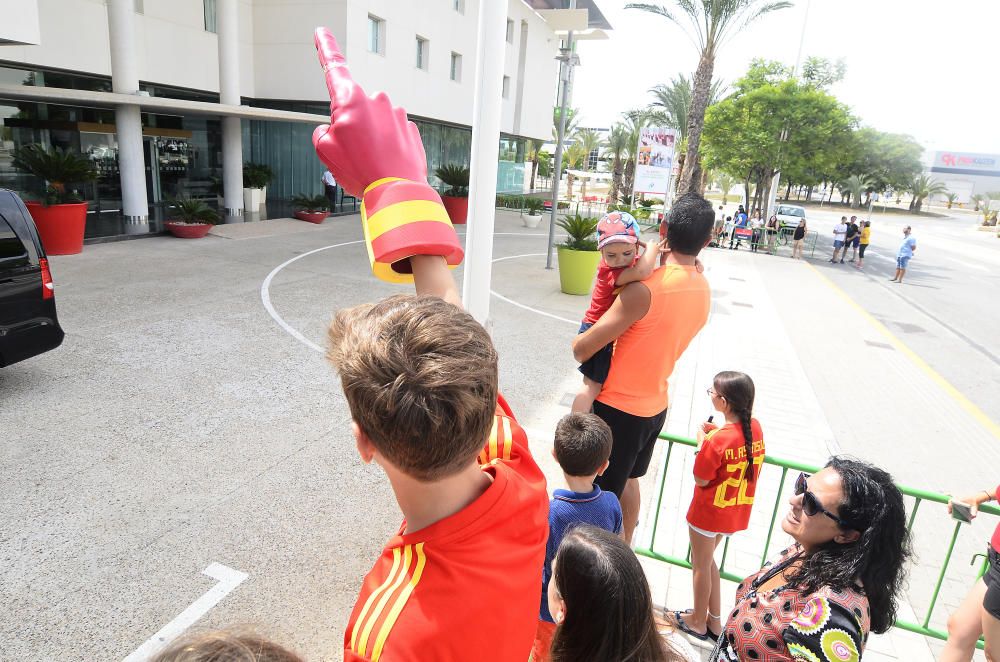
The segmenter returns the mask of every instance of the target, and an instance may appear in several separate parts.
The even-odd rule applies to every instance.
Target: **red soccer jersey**
[[[594,324],[610,308],[616,296],[617,278],[626,267],[611,268],[602,258],[599,266],[592,293],[591,304],[583,318],[583,323]]]
[[[709,481],[708,486],[695,488],[687,516],[687,521],[697,528],[718,533],[732,533],[747,529],[760,470],[764,459],[765,449],[761,427],[756,419],[751,419],[752,445],[752,459],[754,466],[754,481],[747,481],[746,476],[748,464],[746,456],[744,436],[740,425],[728,424],[709,433],[706,437],[696,457],[693,472],[696,478]]]
[[[485,492],[465,509],[412,534],[404,534],[405,524],[385,546],[379,559],[365,578],[344,637],[344,661],[391,662],[421,660],[444,662],[473,659],[524,662],[531,651],[538,619],[538,597],[548,531],[548,498],[544,476],[530,454],[525,435],[501,396],[492,432],[479,459],[493,480]]]

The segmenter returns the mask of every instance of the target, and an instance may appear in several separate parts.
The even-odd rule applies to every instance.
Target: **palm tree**
[[[866,176],[853,175],[846,180],[838,185],[841,193],[850,196],[850,206],[857,207],[860,203],[862,195],[870,188],[872,183]]]
[[[563,165],[567,169],[581,170],[589,154],[585,149],[582,143],[576,141],[563,152]],[[567,198],[572,200],[573,192],[574,174],[567,172]]]
[[[623,194],[631,197],[633,188],[640,130],[649,124],[653,116],[649,111],[640,109],[626,112],[623,126],[625,133],[626,144],[625,151],[625,166],[623,175],[622,188]]]
[[[726,173],[721,173],[716,179],[717,184],[721,190],[722,194],[722,203],[723,205],[727,204],[729,191],[735,186],[738,181],[737,179]]]
[[[947,209],[951,209],[953,205],[959,197],[957,193],[951,192],[946,192],[945,197],[947,201]]]
[[[678,131],[677,151],[678,178],[674,185],[677,190],[683,175],[686,158],[684,152],[687,133],[688,117],[692,96],[691,82],[682,74],[667,84],[658,84],[649,90],[654,99],[649,108],[651,112],[651,120],[659,124],[664,124]],[[711,83],[708,107],[720,101],[724,91],[722,81],[716,80]]]
[[[526,159],[531,162],[531,172],[529,188],[532,192],[535,188],[536,178],[538,171],[542,144],[542,140],[528,139],[526,147]]]
[[[701,180],[701,170],[698,154],[705,113],[709,104],[715,60],[719,50],[726,39],[734,32],[739,32],[755,20],[771,12],[793,6],[788,0],[673,0],[680,14],[661,4],[627,3],[626,8],[637,9],[661,16],[683,28],[691,27],[693,34],[687,33],[699,51],[699,62],[694,75],[692,97],[687,116],[685,167],[679,189],[680,194],[697,188]],[[688,21],[681,21],[683,15]]]
[[[566,113],[566,121],[564,137],[572,136],[576,131],[579,120],[579,109],[573,108],[567,108]],[[552,142],[558,142],[558,134],[560,119],[560,107],[556,105],[553,109],[553,117]]]
[[[932,196],[944,193],[947,189],[945,184],[937,180],[931,178],[926,174],[920,174],[914,181],[910,188],[912,198],[909,207],[910,211],[919,212],[925,199]]]
[[[626,127],[620,122],[613,125],[609,134],[604,153],[604,157],[612,160],[612,178],[608,194],[608,202],[612,204],[617,202],[619,192],[622,186],[624,157],[628,147],[629,135]]]
[[[593,129],[577,129],[575,136],[576,140],[581,143],[587,154],[587,157],[583,165],[583,169],[587,170],[589,163],[589,157],[595,150],[599,150],[603,142],[600,137],[597,131]]]

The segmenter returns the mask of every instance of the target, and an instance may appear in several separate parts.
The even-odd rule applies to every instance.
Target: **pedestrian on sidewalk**
[[[843,252],[840,263],[844,263],[847,251],[849,247],[853,250],[851,262],[853,263],[856,261],[860,235],[860,228],[857,222],[857,216],[852,216],[848,225]]]
[[[846,216],[842,216],[840,223],[837,224],[833,230],[834,240],[833,244],[834,248],[833,256],[830,260],[831,263],[836,263],[839,257],[842,263],[841,250],[844,248],[846,235],[848,228]]]
[[[768,220],[766,228],[768,252],[773,255],[776,251],[776,244],[778,233],[780,229],[780,223],[776,214],[772,214]]]
[[[337,200],[337,183],[333,175],[329,169],[326,169],[321,178],[322,183],[324,187],[325,195],[330,205],[330,212],[336,212]]]
[[[985,652],[988,659],[996,661],[1000,659],[1000,525],[997,525],[987,549],[989,566],[984,576],[976,582],[957,611],[950,616],[948,622],[948,638],[938,662],[966,662],[971,659],[978,639],[983,634],[985,641]],[[1000,484],[993,491],[984,490],[957,500],[971,507],[971,517],[975,519],[980,505],[995,500],[1000,500]],[[947,511],[951,514],[953,501],[949,501]]]
[[[723,539],[747,528],[765,450],[763,435],[759,422],[752,417],[755,389],[752,379],[745,373],[726,371],[717,374],[708,390],[714,410],[723,414],[726,423],[721,427],[706,421],[698,431],[699,448],[693,467],[695,487],[687,515],[690,542],[694,601],[693,608],[684,612],[676,611],[671,614],[679,629],[695,639],[714,643],[721,629],[721,578],[713,554]]]
[[[859,250],[858,259],[855,266],[859,269],[862,269],[866,249],[870,243],[871,225],[870,221],[864,221],[862,224],[859,240]]]
[[[792,259],[803,259],[803,244],[805,236],[807,232],[807,221],[803,218],[796,227],[793,234],[793,242]]]
[[[750,226],[752,230],[751,239],[751,252],[758,252],[758,248],[762,238],[763,229],[763,223],[760,209],[754,211],[750,222]]]
[[[811,476],[805,473],[798,475],[789,511],[780,525],[796,542],[738,585],[735,606],[709,659],[713,662],[725,662],[755,660],[759,662],[836,662],[861,659],[870,632],[881,633],[888,631],[894,623],[904,578],[904,567],[912,552],[902,495],[887,472],[863,462],[834,456],[823,470]]]
[[[749,222],[747,214],[743,206],[740,205],[733,221],[733,230],[730,236],[729,249],[734,250],[734,238],[736,243],[735,250],[738,250],[741,244],[741,240],[737,235],[737,230],[747,227]]]
[[[616,341],[610,369],[592,409],[613,429],[613,443],[609,469],[594,482],[604,490],[613,492],[619,497],[623,512],[625,540],[630,541],[638,521],[641,499],[638,479],[646,474],[658,436],[665,421],[668,403],[668,380],[685,349],[707,321],[710,305],[709,283],[697,268],[697,256],[710,240],[714,224],[712,205],[698,194],[688,192],[676,201],[669,214],[667,264],[655,270],[649,278],[625,286],[605,314],[589,329],[573,339],[574,358],[583,363],[608,343]]]
[[[911,236],[911,226],[907,226],[903,228],[904,239],[897,253],[897,259],[896,272],[894,278],[889,281],[901,284],[909,263],[915,251],[917,246],[915,238]]]

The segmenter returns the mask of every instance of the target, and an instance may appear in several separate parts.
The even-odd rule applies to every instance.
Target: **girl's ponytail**
[[[741,426],[744,437],[744,444],[746,459],[748,463],[746,474],[746,478],[749,483],[755,479],[755,469],[752,454],[753,440],[752,436],[751,413],[748,409],[739,412]]]

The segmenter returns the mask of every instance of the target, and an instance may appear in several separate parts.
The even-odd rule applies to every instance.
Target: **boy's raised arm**
[[[327,28],[317,28],[314,37],[320,63],[323,68],[330,98],[330,124],[317,127],[313,134],[313,143],[318,156],[346,192],[361,199],[362,222],[372,270],[378,278],[391,282],[413,282],[418,294],[432,294],[460,306],[457,288],[448,268],[458,265],[464,257],[464,251],[438,194],[427,182],[426,159],[419,131],[402,108],[393,107],[384,92],[369,97],[351,76],[335,38]]]

